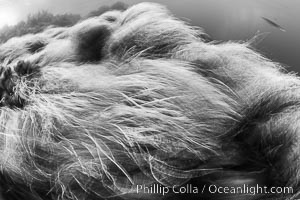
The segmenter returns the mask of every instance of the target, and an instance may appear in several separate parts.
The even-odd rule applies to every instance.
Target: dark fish
[[[263,17],[261,18],[264,19],[266,22],[272,26],[273,26],[281,30],[281,31],[286,32],[286,30],[278,24],[275,22],[267,18]]]

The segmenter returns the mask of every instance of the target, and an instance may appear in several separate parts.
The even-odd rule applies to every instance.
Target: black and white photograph
[[[0,0],[0,200],[300,200],[300,0],[68,0]]]

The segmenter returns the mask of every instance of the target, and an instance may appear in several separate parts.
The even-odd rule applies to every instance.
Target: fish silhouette
[[[274,27],[275,27],[284,32],[286,32],[286,30],[281,26],[275,22],[265,17],[262,17],[263,21],[264,20],[269,24]]]

